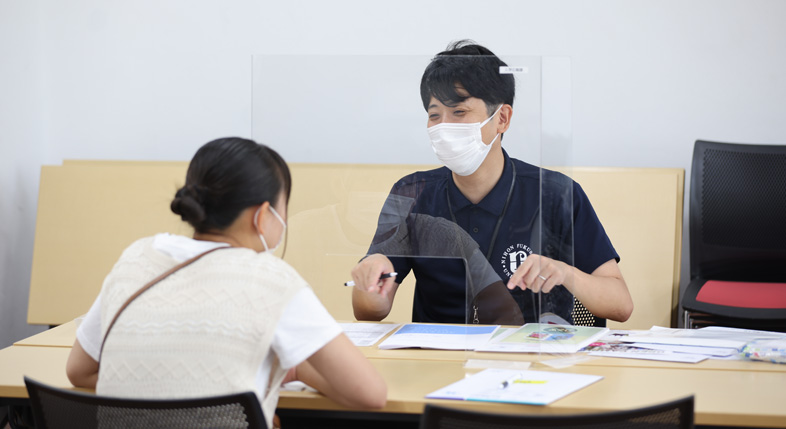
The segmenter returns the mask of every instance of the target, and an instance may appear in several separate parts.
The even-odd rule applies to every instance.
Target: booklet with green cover
[[[584,347],[598,340],[609,332],[609,328],[532,323],[528,323],[517,329],[511,329],[506,332],[495,337],[483,346],[479,347],[475,351],[504,352],[575,353]]]

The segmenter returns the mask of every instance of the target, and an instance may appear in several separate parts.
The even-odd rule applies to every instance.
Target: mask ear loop
[[[259,216],[261,211],[262,206],[261,204],[255,213],[255,214],[253,218],[253,223],[255,227],[257,233],[264,247],[265,251],[265,252],[269,251],[268,244],[267,246],[266,241],[261,233],[259,233],[258,221],[257,220]]]
[[[488,117],[485,121],[480,124],[480,128],[481,128],[487,124],[497,113],[499,113],[504,104],[500,104],[500,105],[492,115]],[[500,135],[500,133],[496,133],[495,137],[492,140],[487,146],[491,146],[496,140]]]
[[[497,113],[499,113],[504,104],[500,104],[500,105],[493,114],[489,116],[486,120],[481,123],[480,126],[481,128],[487,124]]]

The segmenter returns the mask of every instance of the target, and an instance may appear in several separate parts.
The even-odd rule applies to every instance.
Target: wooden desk
[[[365,356],[370,359],[428,360],[443,362],[464,362],[469,359],[512,361],[526,361],[533,362],[532,369],[548,368],[548,365],[537,363],[546,360],[568,357],[569,355],[557,355],[525,353],[502,353],[480,352],[445,350],[411,349],[381,350],[374,346],[369,347],[360,347]],[[748,371],[786,373],[786,365],[779,365],[766,362],[762,362],[735,360],[720,360],[708,359],[697,364],[689,363],[669,362],[638,359],[630,359],[603,357],[590,357],[589,360],[580,362],[575,365],[580,367],[589,366],[643,368],[659,368],[670,369]]]
[[[694,371],[682,369],[585,366],[559,370],[566,372],[601,375],[604,379],[546,406],[538,406],[464,401],[426,400],[425,395],[460,379],[470,372],[464,369],[462,362],[400,359],[373,359],[372,362],[388,382],[388,403],[382,412],[420,414],[427,402],[491,412],[562,414],[600,412],[647,406],[691,395],[696,395],[696,424],[753,427],[786,427],[786,412],[781,395],[786,382],[786,372],[774,373],[716,370]],[[345,410],[322,395],[299,392],[282,392],[278,408],[305,410]]]
[[[598,412],[646,406],[690,395],[696,395],[696,424],[749,427],[786,427],[786,409],[783,405],[782,393],[786,382],[786,366],[752,362],[712,361],[714,365],[704,366],[603,358],[557,371],[599,375],[605,377],[601,381],[546,406],[537,406],[461,401],[426,400],[425,395],[479,370],[464,368],[464,357],[473,353],[430,350],[379,350],[375,348],[362,348],[388,383],[389,400],[382,412],[408,415],[415,420],[427,402],[493,412],[530,413],[575,413]],[[16,345],[0,350],[0,404],[23,403],[27,395],[23,380],[24,374],[56,387],[72,388],[65,374],[65,364],[70,347],[42,344],[49,340],[72,343],[66,332],[74,328],[64,325],[46,337],[41,334],[22,341],[27,345]],[[320,394],[304,392],[282,392],[279,406],[281,410],[311,410],[315,412],[355,411],[340,406]],[[538,355],[492,354],[498,357],[529,359]],[[554,371],[536,363],[532,369]],[[632,366],[633,362],[649,363],[650,367]]]
[[[445,350],[411,349],[381,350],[376,345],[359,348],[368,359],[422,360],[464,362],[469,359],[513,361],[526,361],[533,362],[533,369],[548,368],[536,362],[568,356],[561,355],[510,353],[497,353]],[[593,357],[589,360],[577,363],[576,366],[590,366],[654,368],[700,370],[758,371],[763,372],[779,372],[786,373],[786,365],[778,365],[767,362],[724,360],[717,360],[709,359],[696,364],[634,359],[628,359],[601,357]],[[76,322],[72,321],[16,342],[15,346],[71,347],[74,342],[76,330]]]
[[[0,398],[28,398],[23,378],[25,375],[56,387],[67,388],[73,388],[65,373],[65,364],[71,349],[63,347],[37,347],[11,346],[0,350]]]
[[[33,346],[56,347],[66,347],[70,349],[73,345],[76,337],[76,333],[77,325],[75,321],[71,321],[24,339],[18,341],[13,344],[15,346]]]

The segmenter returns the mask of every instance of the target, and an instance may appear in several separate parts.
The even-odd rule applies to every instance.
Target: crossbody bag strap
[[[183,268],[191,264],[206,255],[217,250],[231,248],[223,246],[206,251],[173,267],[149,282],[129,297],[118,310],[110,323],[106,332],[104,335],[99,354],[99,365],[106,340],[114,325],[121,313],[127,308],[129,304],[146,291],[170,275]]]

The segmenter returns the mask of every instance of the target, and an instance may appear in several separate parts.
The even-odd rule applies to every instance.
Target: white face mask
[[[467,176],[473,174],[483,162],[499,134],[488,144],[483,144],[481,129],[501,110],[502,104],[491,116],[481,123],[441,123],[427,128],[434,152],[438,159],[453,172],[461,176]]]
[[[278,242],[273,248],[269,248],[263,235],[262,234],[258,234],[261,241],[264,247],[266,252],[274,252],[279,246],[283,240],[284,234],[286,230],[286,224],[274,208],[270,204],[269,206],[270,210],[282,225],[283,227],[281,237]],[[261,205],[255,213],[254,218],[254,225],[258,232],[258,227],[257,220],[261,210],[262,206]]]

